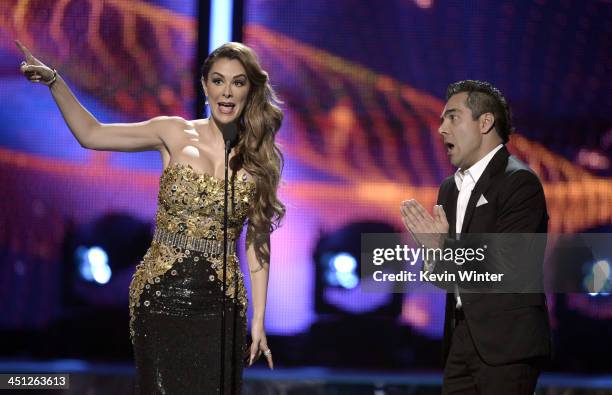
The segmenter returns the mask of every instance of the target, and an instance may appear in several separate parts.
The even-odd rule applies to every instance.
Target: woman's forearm
[[[254,325],[263,324],[265,319],[265,314],[267,295],[267,291],[269,276],[269,265],[265,265],[268,266],[250,274],[252,293],[253,316],[252,321]]]
[[[50,86],[50,90],[55,101],[67,125],[79,143],[84,147],[88,147],[91,136],[100,124],[96,118],[79,102],[58,72],[56,81]]]
[[[263,325],[265,317],[270,264],[270,237],[269,233],[255,235],[253,230],[249,229],[247,236],[247,256],[251,286],[253,313],[252,321],[254,325]]]

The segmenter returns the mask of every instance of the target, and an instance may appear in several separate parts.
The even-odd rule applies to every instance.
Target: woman
[[[136,387],[138,393],[151,394],[218,393],[221,386],[220,374],[222,305],[223,241],[224,142],[221,129],[232,122],[239,128],[239,141],[230,153],[230,195],[228,229],[229,247],[226,279],[224,393],[240,393],[243,360],[246,346],[246,295],[241,272],[235,252],[235,243],[248,216],[246,247],[252,290],[253,315],[251,332],[252,340],[248,360],[250,366],[263,352],[271,369],[274,365],[264,329],[264,317],[269,271],[269,250],[270,232],[277,227],[286,210],[276,196],[283,157],[274,141],[283,118],[266,72],[262,70],[253,51],[240,43],[228,43],[215,50],[203,64],[201,81],[212,115],[207,119],[186,120],[179,117],[157,117],[144,122],[128,124],[101,124],[79,103],[59,74],[39,61],[21,43],[16,42],[26,57],[20,70],[28,79],[48,86],[69,128],[83,147],[96,150],[133,151],[156,150],[160,152],[164,169],[161,176],[154,238],[151,246],[137,268],[130,286],[130,331],[136,363]]]

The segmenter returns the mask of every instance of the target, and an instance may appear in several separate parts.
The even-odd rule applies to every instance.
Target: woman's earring
[[[206,117],[209,117],[210,115],[209,109],[209,105],[207,97],[205,95],[205,101],[202,114]]]

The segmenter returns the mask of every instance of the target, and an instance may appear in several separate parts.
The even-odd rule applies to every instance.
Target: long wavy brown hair
[[[284,161],[282,153],[279,147],[275,142],[275,137],[282,123],[283,114],[278,105],[280,102],[270,84],[267,72],[263,70],[255,53],[252,49],[243,44],[235,42],[229,42],[216,49],[207,57],[202,66],[201,71],[202,78],[206,83],[212,65],[220,58],[235,59],[241,62],[246,71],[247,77],[250,82],[250,89],[247,99],[247,103],[238,121],[239,131],[239,140],[235,149],[235,154],[231,161],[230,165],[233,170],[243,168],[253,176],[256,185],[255,204],[249,218],[249,226],[258,230],[271,232],[279,226],[286,210],[284,204],[276,197]]]

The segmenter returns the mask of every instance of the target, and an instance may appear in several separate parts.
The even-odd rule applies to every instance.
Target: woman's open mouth
[[[218,104],[219,112],[223,113],[221,114],[229,115],[233,113],[235,106],[235,104],[230,102],[219,102]]]

